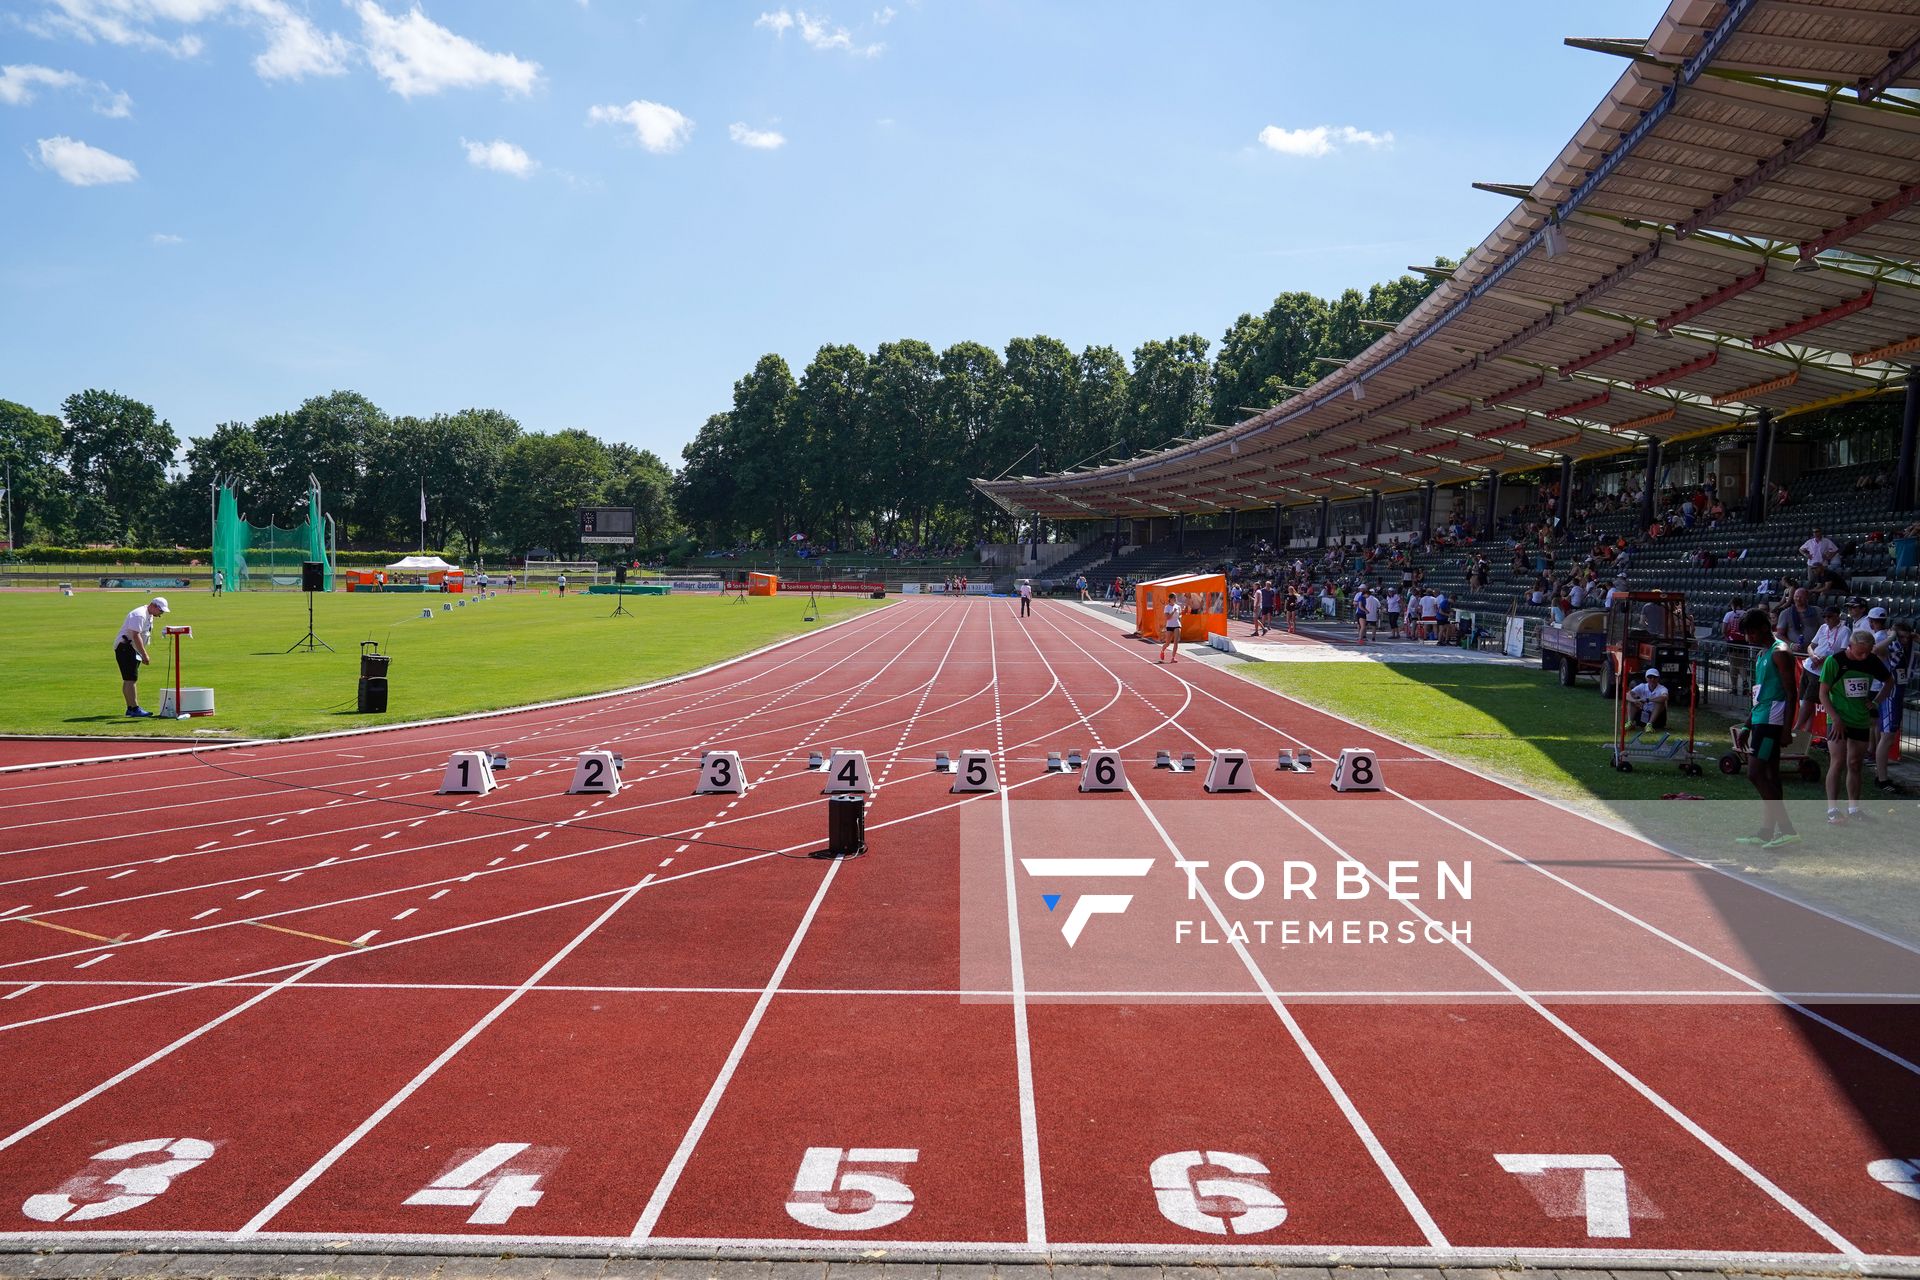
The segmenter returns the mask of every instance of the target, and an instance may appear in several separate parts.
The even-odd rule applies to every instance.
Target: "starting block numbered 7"
[[[613,752],[601,750],[590,750],[579,753],[567,794],[617,795],[622,787]]]
[[[438,794],[487,794],[496,787],[489,753],[479,750],[455,751],[450,757],[445,768]]]
[[[694,794],[728,794],[743,795],[747,789],[738,751],[714,750],[703,753],[699,778]]]
[[[863,751],[837,749],[831,754],[827,768],[827,782],[822,795],[867,794],[872,791],[871,774]]]
[[[1331,779],[1331,787],[1338,792],[1361,791],[1378,791],[1383,789],[1378,758],[1372,750],[1363,748],[1343,748],[1336,762]]]
[[[1207,793],[1246,792],[1253,789],[1252,770],[1245,750],[1220,748],[1213,751],[1204,789]]]

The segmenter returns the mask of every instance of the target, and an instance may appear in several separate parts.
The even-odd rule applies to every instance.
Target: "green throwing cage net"
[[[333,521],[322,513],[320,489],[316,481],[309,484],[304,521],[289,528],[251,524],[239,514],[235,495],[229,486],[222,485],[218,491],[213,539],[213,568],[224,573],[227,590],[300,589],[302,563],[310,560],[322,562],[325,589],[331,591],[334,584]]]

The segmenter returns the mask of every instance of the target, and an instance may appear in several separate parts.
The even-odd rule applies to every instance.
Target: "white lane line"
[[[396,922],[404,920],[416,912],[419,908],[407,908],[391,918]]]
[[[217,846],[220,842],[216,840],[207,842],[196,847],[196,852],[208,850]]]
[[[233,839],[237,839],[254,833],[255,828],[248,828],[233,833],[229,838]]]
[[[371,847],[371,843],[363,843],[350,848],[349,853],[357,853]]]
[[[430,900],[436,900],[447,895],[452,890],[443,888],[430,895]]]
[[[529,843],[523,842],[511,848],[510,853],[517,853],[523,851],[529,847]]]
[[[489,867],[498,865],[505,861],[505,856],[501,857],[498,857],[492,860],[487,864]]]
[[[220,908],[212,908],[203,911],[189,918],[196,921],[207,918],[218,913]]]
[[[106,877],[111,880],[115,880],[135,874],[139,868],[130,868],[125,870]]]
[[[46,984],[40,983],[32,983],[20,987],[12,992],[0,998],[0,1000],[12,1000],[24,996]]]
[[[88,968],[111,958],[114,953],[108,952],[97,955],[74,966],[76,970]]]
[[[255,889],[237,896],[237,901],[245,901],[258,896],[265,891],[262,889]]]
[[[277,883],[287,883],[299,878],[302,872],[295,872],[279,878]]]
[[[357,938],[353,940],[353,945],[357,947],[363,946],[379,933],[378,929],[367,931]]]
[[[86,885],[81,885],[55,894],[55,898],[62,898],[79,893],[84,892],[87,887]]]

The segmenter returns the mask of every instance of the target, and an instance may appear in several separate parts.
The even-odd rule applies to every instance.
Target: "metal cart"
[[[1685,776],[1699,776],[1705,771],[1697,759],[1697,713],[1699,684],[1692,628],[1686,615],[1683,593],[1651,591],[1616,593],[1606,621],[1606,662],[1601,671],[1601,693],[1616,701],[1615,734],[1609,749],[1611,766],[1622,772],[1632,772],[1635,763],[1674,763]],[[1630,724],[1626,691],[1633,683],[1631,672],[1651,666],[1672,677],[1669,716],[1675,706],[1685,706],[1687,715],[1684,737],[1675,731],[1640,730]]]

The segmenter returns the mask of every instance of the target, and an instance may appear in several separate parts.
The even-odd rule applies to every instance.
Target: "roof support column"
[[[1230,509],[1228,513],[1227,541],[1230,551],[1237,541],[1237,509]]]
[[[1282,504],[1276,503],[1273,509],[1273,520],[1271,540],[1276,550],[1282,550],[1285,546],[1285,540],[1283,536],[1285,509]]]
[[[1656,487],[1661,454],[1660,442],[1656,439],[1648,438],[1646,466],[1640,499],[1640,527],[1643,531],[1653,524],[1656,508]]]
[[[1892,499],[1892,510],[1903,512],[1913,510],[1915,505],[1916,449],[1920,434],[1920,366],[1910,366],[1906,377],[1904,401]]]
[[[1369,544],[1375,546],[1379,545],[1381,538],[1382,497],[1380,490],[1376,488],[1373,492],[1370,506],[1369,527]]]
[[[1186,533],[1187,517],[1186,513],[1182,512],[1176,516],[1174,532],[1175,551],[1184,555],[1186,548]]]
[[[1324,550],[1328,545],[1330,530],[1330,516],[1329,497],[1323,496],[1319,501],[1318,547]]]
[[[1501,476],[1497,470],[1489,470],[1485,480],[1486,497],[1484,525],[1480,533],[1482,537],[1491,536],[1496,524],[1501,484]]]
[[[1770,466],[1773,449],[1773,419],[1771,411],[1763,408],[1759,412],[1753,437],[1749,444],[1746,519],[1749,524],[1762,524],[1766,520]]]
[[[1432,536],[1436,493],[1436,483],[1429,479],[1423,486],[1422,493],[1421,522],[1420,529],[1421,541],[1423,545],[1430,541]]]
[[[1556,512],[1558,524],[1556,532],[1562,535],[1568,530],[1570,520],[1573,477],[1573,458],[1569,455],[1562,455],[1559,473],[1560,488]]]

